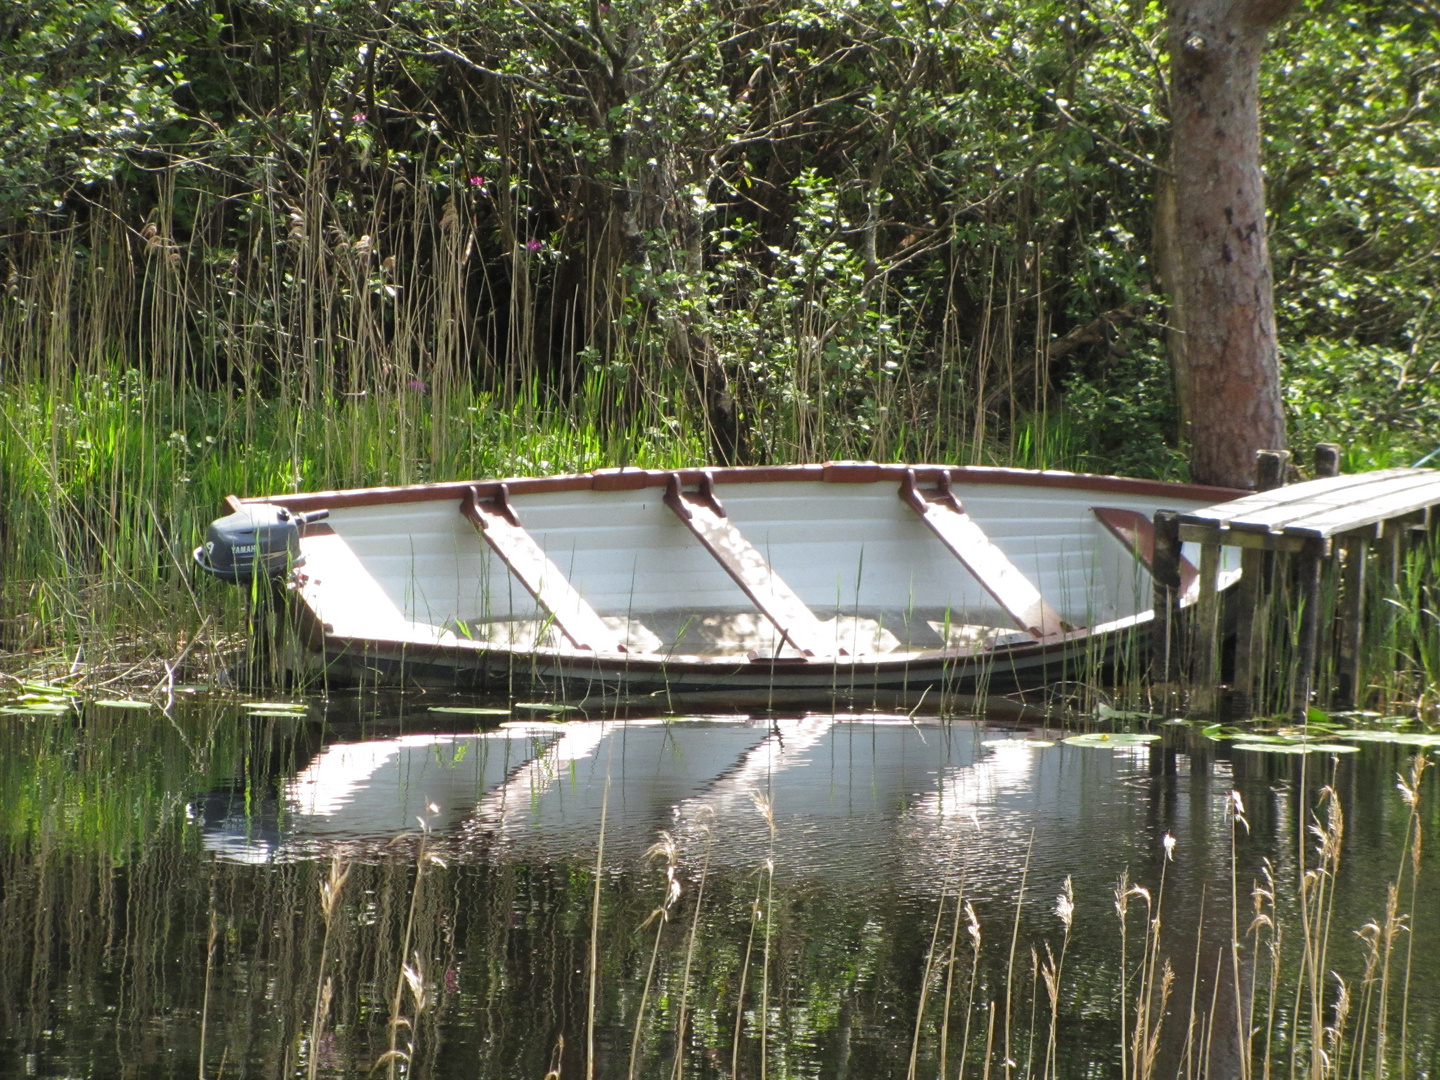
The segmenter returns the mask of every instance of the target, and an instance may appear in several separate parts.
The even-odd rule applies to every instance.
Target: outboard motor
[[[195,562],[200,568],[222,580],[242,586],[250,586],[257,578],[284,579],[290,570],[304,562],[299,550],[299,541],[306,525],[329,517],[329,511],[324,509],[303,513],[295,513],[282,506],[261,504],[243,507],[239,511],[212,522],[207,531],[205,543],[194,551]]]

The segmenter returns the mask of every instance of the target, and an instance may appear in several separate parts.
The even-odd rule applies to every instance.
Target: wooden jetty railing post
[[[1321,562],[1321,576],[1320,595],[1325,605],[1338,598],[1339,602],[1331,614],[1331,620],[1325,623],[1319,634],[1314,670],[1317,675],[1326,669],[1328,660],[1333,679],[1328,704],[1333,704],[1343,679],[1341,667],[1344,625],[1336,626],[1336,616],[1343,620],[1345,598],[1343,594],[1344,582],[1341,572],[1341,553],[1344,548],[1343,542],[1331,544]],[[1313,453],[1313,469],[1316,480],[1339,477],[1343,446],[1333,442],[1316,443]]]
[[[1209,716],[1216,711],[1219,679],[1219,613],[1220,601],[1218,586],[1221,549],[1219,542],[1206,542],[1201,545],[1198,583],[1199,591],[1196,606],[1196,622],[1193,643],[1193,687],[1189,710],[1196,715]]]
[[[1340,462],[1343,449],[1338,443],[1318,443],[1314,450],[1314,474],[1317,479],[1333,477],[1340,475]]]
[[[1277,489],[1285,484],[1291,457],[1290,451],[1257,450],[1257,492],[1263,492]]]
[[[1402,549],[1401,544],[1406,528],[1403,524],[1395,522],[1384,522],[1377,543],[1377,572],[1380,588],[1390,593],[1398,583]]]
[[[1303,723],[1307,717],[1315,676],[1318,653],[1321,595],[1321,573],[1327,544],[1323,539],[1308,540],[1296,557],[1300,610],[1299,634],[1291,709],[1293,721]]]
[[[1151,663],[1152,681],[1164,684],[1174,683],[1179,664],[1181,637],[1180,607],[1181,565],[1180,523],[1178,512],[1162,510],[1156,512],[1153,519],[1154,541],[1152,568],[1154,616],[1151,628]]]
[[[1363,536],[1345,538],[1342,545],[1344,558],[1336,680],[1333,704],[1339,708],[1352,708],[1358,703],[1359,693],[1360,664],[1363,646],[1364,604],[1369,539]]]
[[[1269,668],[1268,644],[1274,563],[1274,554],[1259,548],[1243,548],[1241,554],[1242,575],[1238,586],[1235,665],[1231,711],[1237,718],[1248,719],[1265,695],[1263,675]],[[1289,451],[1257,451],[1257,492],[1272,491],[1284,485],[1290,458]]]

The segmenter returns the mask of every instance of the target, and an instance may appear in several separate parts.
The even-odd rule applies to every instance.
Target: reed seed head
[[[1248,821],[1245,815],[1245,807],[1240,792],[1232,789],[1229,794],[1228,808],[1234,823],[1243,826],[1248,835],[1249,830]]]
[[[1061,892],[1057,897],[1055,913],[1064,926],[1067,935],[1073,926],[1074,907],[1072,878],[1067,875]]]
[[[1046,960],[1041,969],[1041,975],[1052,1010],[1058,1007],[1059,993],[1057,964],[1049,943],[1045,942]]]
[[[349,873],[349,868],[342,855],[337,852],[332,857],[330,870],[327,878],[320,883],[322,915],[327,925],[331,922],[335,910],[338,906],[341,894]]]
[[[413,957],[413,963],[405,965],[402,970],[405,981],[411,993],[417,1015],[425,1010],[428,1002],[420,958],[417,952]]]
[[[750,797],[756,808],[765,820],[770,829],[774,831],[774,820],[773,803],[757,789],[750,789]]]

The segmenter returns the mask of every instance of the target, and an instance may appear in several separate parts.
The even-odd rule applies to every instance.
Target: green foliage
[[[1349,470],[1409,465],[1440,443],[1440,356],[1427,365],[1424,354],[1342,340],[1311,339],[1290,348],[1284,358],[1284,381],[1293,440],[1302,448],[1323,441],[1335,441],[1353,449],[1345,465]]]
[[[230,492],[728,456],[751,462],[856,458],[1008,462],[1181,477],[1183,452],[1165,355],[1166,303],[1153,261],[1153,192],[1169,139],[1163,4],[1037,0],[978,8],[905,2],[562,0],[530,4],[245,0],[222,7],[47,0],[0,11],[0,234],[5,496],[17,512],[0,545],[25,577],[117,572],[136,596],[168,589],[196,525]],[[1436,420],[1440,175],[1436,173],[1436,26],[1422,1],[1314,0],[1276,35],[1262,83],[1281,343],[1296,445],[1334,438],[1350,445],[1352,463],[1413,460],[1430,449]]]
[[[96,183],[117,177],[131,153],[147,149],[156,130],[179,116],[172,96],[182,83],[185,58],[173,50],[178,43],[151,41],[146,26],[155,13],[144,4],[108,0],[26,3],[10,0],[0,12],[0,159],[0,221],[63,210],[71,196],[81,196]]]

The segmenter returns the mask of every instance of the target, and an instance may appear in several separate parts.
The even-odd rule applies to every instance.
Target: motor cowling
[[[236,512],[216,520],[207,529],[205,543],[195,549],[193,558],[200,568],[223,581],[249,587],[257,578],[281,580],[304,561],[298,544],[306,525],[329,517],[328,509],[297,514],[282,506],[260,504],[244,506]]]

